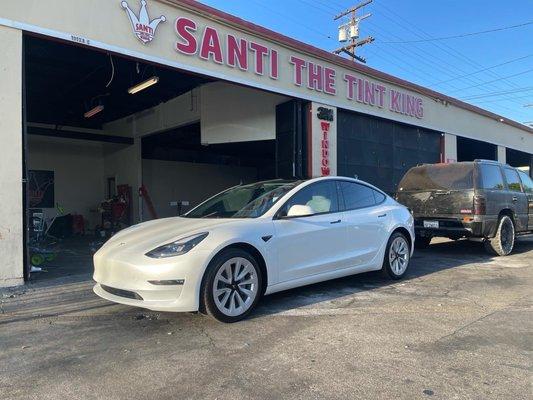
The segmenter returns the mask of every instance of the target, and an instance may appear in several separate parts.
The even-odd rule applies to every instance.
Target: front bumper
[[[149,309],[155,311],[184,312],[197,311],[199,307],[199,295],[201,282],[206,266],[206,262],[209,258],[209,253],[201,251],[195,251],[184,255],[165,259],[151,259],[145,256],[119,255],[102,254],[96,253],[94,259],[94,273],[93,278],[96,282],[93,291],[99,296],[107,300],[127,305]],[[179,281],[179,284],[163,285],[150,283],[150,281],[163,281],[172,280]]]

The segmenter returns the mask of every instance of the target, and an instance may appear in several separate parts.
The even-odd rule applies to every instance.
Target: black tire
[[[409,241],[407,237],[403,233],[399,232],[395,232],[389,239],[387,244],[383,262],[382,271],[383,275],[391,279],[395,280],[399,280],[404,276],[408,269],[410,260],[411,252]],[[398,272],[393,261],[391,261],[391,250],[394,251],[392,248],[396,241],[404,242],[405,250],[406,264],[402,271]]]
[[[244,250],[236,248],[231,248],[223,251],[213,258],[206,271],[203,278],[200,295],[200,312],[208,315],[219,321],[226,323],[233,323],[243,319],[254,309],[261,297],[262,293],[262,285],[263,277],[257,261],[250,253]],[[215,297],[213,287],[218,273],[227,261],[240,258],[246,260],[250,263],[257,278],[255,296],[246,310],[238,315],[226,315],[215,302]],[[237,302],[236,298],[230,299],[234,292],[238,292],[240,300],[244,294],[240,292],[238,284],[228,284],[228,288],[221,288],[232,291],[227,300]],[[230,269],[234,271],[232,263]]]
[[[513,250],[516,237],[514,222],[508,215],[503,215],[499,218],[495,237],[487,239],[484,243],[486,251],[493,255],[506,256],[510,254]]]
[[[418,249],[427,249],[429,246],[432,239],[432,237],[427,237],[416,235],[415,240],[415,248]]]

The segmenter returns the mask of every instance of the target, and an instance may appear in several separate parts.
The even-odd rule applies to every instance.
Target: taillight
[[[475,215],[485,215],[486,213],[486,199],[482,196],[475,195],[473,200],[474,212]]]

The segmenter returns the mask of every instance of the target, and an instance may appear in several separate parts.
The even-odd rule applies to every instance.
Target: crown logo
[[[133,12],[126,1],[121,1],[121,6],[127,13],[134,33],[140,41],[144,44],[151,42],[154,38],[156,30],[159,24],[166,21],[166,17],[163,15],[151,21],[148,14],[145,0],[140,1],[141,6],[140,11],[138,16]]]

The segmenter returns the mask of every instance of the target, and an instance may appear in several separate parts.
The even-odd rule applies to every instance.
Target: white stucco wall
[[[533,153],[533,133],[526,128],[520,128],[494,115],[483,115],[449,103],[442,95],[429,93],[414,87],[397,82],[394,78],[378,77],[378,73],[360,70],[307,51],[303,46],[281,40],[274,40],[261,36],[260,32],[233,25],[207,13],[198,13],[184,5],[172,5],[165,1],[149,1],[150,15],[165,15],[167,20],[158,27],[154,40],[147,44],[142,44],[134,34],[129,20],[119,1],[99,0],[57,0],[53,2],[26,0],[3,0],[0,24],[12,26],[50,36],[103,49],[200,74],[282,94],[424,127],[438,131],[480,140],[526,152]],[[176,33],[175,22],[178,17],[191,19],[196,25],[195,37],[199,39],[206,26],[216,29],[221,41],[224,53],[225,40],[229,35],[262,45],[277,52],[279,63],[279,76],[273,78],[267,73],[257,74],[251,69],[245,70],[198,56],[198,50],[193,54],[180,53],[176,48],[176,43],[181,40]],[[349,99],[347,86],[343,79],[346,73],[386,87],[390,97],[393,90],[418,98],[423,102],[424,116],[419,118],[392,111],[387,106],[379,107]],[[336,92],[333,96],[323,91],[310,89],[306,84],[299,85],[294,82],[294,69],[290,62],[292,55],[336,72]],[[65,8],[69,10],[68,18],[57,18]],[[248,61],[252,64],[254,59],[252,53],[248,51]],[[133,7],[137,13],[139,7],[137,2]]]
[[[200,121],[200,89],[197,88],[193,90],[159,105],[149,109],[109,123],[104,125],[104,130],[107,134],[131,137],[141,137],[152,133],[159,132]]]
[[[54,182],[55,202],[61,206],[66,214],[78,214],[83,216],[87,221],[86,229],[93,229],[95,225],[100,223],[100,214],[96,212],[97,206],[105,199],[106,193],[104,174],[104,160],[102,143],[89,141],[28,135],[28,151],[27,155],[28,169],[54,171]],[[55,208],[44,209],[47,218],[53,218],[57,212]]]
[[[23,283],[23,215],[22,192],[22,53],[22,31],[0,26],[0,42],[2,46],[2,54],[0,61],[0,139],[2,145],[2,152],[0,156],[0,185],[1,189],[0,226],[0,254],[2,258],[0,269],[0,287],[17,285]]]
[[[201,139],[204,144],[228,143],[244,141],[271,140],[276,139],[276,105],[289,100],[289,98],[282,96],[223,82],[217,82],[201,86]]]
[[[169,206],[171,201],[189,201],[191,207],[183,210],[186,211],[211,196],[229,187],[237,185],[242,182],[250,182],[257,179],[257,172],[254,168],[182,162],[151,160],[144,159],[143,164],[143,181],[150,192],[151,198],[159,217],[176,216],[177,208]],[[145,220],[150,219],[149,212],[144,210]]]

